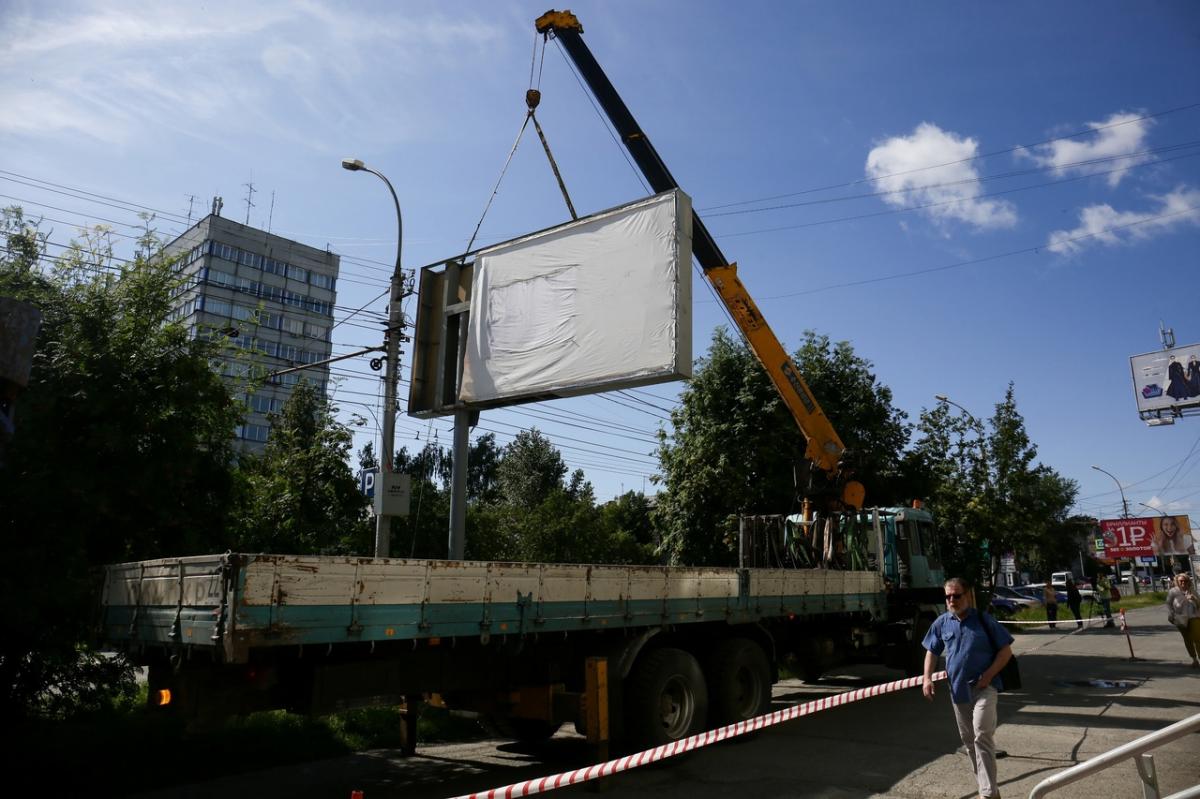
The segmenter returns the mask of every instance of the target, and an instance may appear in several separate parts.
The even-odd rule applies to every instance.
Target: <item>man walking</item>
[[[1067,603],[1072,613],[1076,619],[1078,629],[1084,626],[1081,613],[1082,597],[1072,578],[1068,577],[1065,584],[1067,596]]]
[[[998,675],[1011,656],[1012,636],[989,615],[981,614],[969,605],[966,582],[960,578],[952,578],[945,583],[944,590],[948,611],[934,621],[922,643],[927,651],[924,664],[923,692],[928,701],[933,699],[935,691],[932,675],[939,656],[945,655],[951,699],[961,739],[971,760],[981,799],[999,799],[994,737],[997,721],[998,691],[1004,688]]]

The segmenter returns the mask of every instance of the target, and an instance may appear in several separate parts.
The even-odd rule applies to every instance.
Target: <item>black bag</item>
[[[1016,655],[1012,654],[1008,661],[997,675],[1001,680],[1004,691],[1019,690],[1022,686],[1020,673]],[[994,651],[998,653],[999,649],[988,624],[981,614],[980,621],[982,625]]]

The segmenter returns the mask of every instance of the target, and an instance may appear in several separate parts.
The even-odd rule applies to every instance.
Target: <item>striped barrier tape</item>
[[[547,792],[562,787],[583,783],[653,763],[726,740],[839,706],[921,685],[924,677],[918,676],[864,688],[804,703],[692,736],[688,738],[613,760],[562,773],[516,783],[486,791],[458,796],[453,799],[508,799]],[[946,671],[933,674],[933,681],[946,679]]]
[[[1077,619],[1073,617],[1059,618],[1052,622],[1048,620],[1009,620],[995,619],[998,623],[1006,625],[1041,625],[1058,624],[1065,625],[1072,624],[1076,625],[1081,621],[1086,626],[1095,623],[1101,624],[1106,623],[1108,619],[1101,617],[1092,617],[1084,619]]]

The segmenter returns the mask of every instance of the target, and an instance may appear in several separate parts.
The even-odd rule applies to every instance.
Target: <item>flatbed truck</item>
[[[769,707],[771,688],[783,668],[794,668],[810,680],[845,660],[878,660],[913,671],[920,666],[922,630],[941,608],[942,571],[930,514],[918,508],[879,508],[862,512],[863,489],[843,467],[844,445],[800,374],[700,219],[693,211],[693,253],[806,437],[810,479],[823,475],[798,518],[744,526],[738,568],[545,564],[300,556],[243,553],[155,560],[107,566],[101,600],[101,639],[149,668],[149,701],[199,721],[275,707],[322,713],[370,703],[395,703],[405,708],[404,748],[415,747],[415,709],[425,700],[485,716],[501,731],[522,739],[545,737],[569,720],[596,743],[612,740],[630,748],[668,743],[707,728],[754,717]],[[561,42],[656,193],[679,187],[581,39],[582,27],[571,13],[552,11],[537,19],[536,30]]]

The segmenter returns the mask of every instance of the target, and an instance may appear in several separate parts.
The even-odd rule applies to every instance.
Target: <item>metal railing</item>
[[[1061,772],[1042,781],[1030,792],[1029,799],[1040,799],[1055,790],[1133,758],[1143,785],[1144,799],[1200,799],[1200,785],[1192,786],[1165,798],[1161,797],[1153,757],[1149,752],[1157,747],[1188,734],[1200,730],[1200,713],[1155,732],[1148,734]]]

